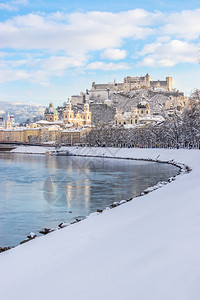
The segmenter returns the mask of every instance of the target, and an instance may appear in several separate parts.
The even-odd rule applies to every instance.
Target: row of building
[[[31,127],[23,128],[0,129],[0,142],[17,143],[30,143],[34,144],[43,143],[47,143],[51,142],[56,143],[63,143],[71,145],[77,144],[85,142],[85,136],[90,131],[86,128],[74,128],[66,129],[58,128],[57,126],[39,127],[29,126]]]
[[[0,142],[39,143],[45,143],[50,142],[70,144],[84,143],[86,135],[93,128],[91,120],[91,113],[89,103],[92,103],[90,99],[91,92],[102,93],[97,95],[102,96],[104,91],[108,94],[107,101],[106,99],[108,107],[111,100],[109,100],[109,92],[114,91],[127,93],[133,90],[162,88],[167,91],[172,91],[172,77],[166,77],[166,81],[152,81],[150,75],[146,74],[145,76],[138,77],[126,76],[123,83],[116,83],[116,82],[105,84],[97,84],[93,81],[91,90],[81,94],[80,96],[72,96],[71,100],[66,103],[64,107],[62,107],[62,115],[54,107],[53,103],[51,102],[44,112],[44,119],[34,123],[24,126],[18,126],[15,124],[13,115],[8,115],[4,123],[2,118],[0,118]],[[140,102],[129,107],[127,112],[127,107],[123,110],[116,107],[111,109],[116,110],[115,117],[113,114],[111,122],[116,126],[141,126],[164,121],[164,117],[157,113],[152,108],[152,103],[150,109],[150,101],[143,96],[142,95]],[[81,107],[77,105],[73,106],[79,107],[79,111],[75,113],[72,107],[71,101],[75,104],[80,102],[82,103]],[[168,115],[173,116],[173,107],[168,107]],[[95,120],[95,111],[94,111],[93,119]],[[82,101],[79,101],[81,97]]]
[[[130,112],[124,112],[121,110],[116,110],[115,119],[115,125],[118,126],[123,125],[127,126],[148,125],[154,123],[163,122],[164,120],[163,116],[159,115],[153,115],[151,112],[149,103],[148,103],[144,97],[143,97],[139,104],[138,103],[137,107],[133,107]]]
[[[52,142],[59,143],[63,143],[72,145],[77,144],[84,143],[86,134],[92,129],[91,120],[91,113],[89,109],[89,104],[86,103],[84,106],[84,111],[75,115],[71,105],[70,101],[68,101],[65,108],[63,121],[58,119],[58,113],[51,101],[48,108],[46,108],[44,115],[44,120],[39,121],[25,126],[17,126],[14,122],[14,117],[12,117],[8,114],[3,126],[0,127],[0,142],[7,142],[30,143],[47,143]]]

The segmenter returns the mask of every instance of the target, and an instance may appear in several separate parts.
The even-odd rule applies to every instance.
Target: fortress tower
[[[172,77],[166,77],[167,86],[169,91],[173,90],[172,89]]]

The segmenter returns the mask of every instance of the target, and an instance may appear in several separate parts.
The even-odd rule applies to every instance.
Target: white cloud
[[[31,76],[25,71],[21,70],[5,69],[3,70],[1,70],[0,75],[0,83],[3,83],[13,81],[25,79],[27,79]]]
[[[197,10],[186,10],[179,13],[175,13],[171,14],[167,19],[166,17],[166,24],[165,26],[161,28],[161,34],[166,34],[172,36],[176,36],[174,37],[182,39],[191,40],[198,39],[200,36],[200,9],[195,9]]]
[[[106,71],[119,70],[125,70],[130,69],[130,65],[126,63],[106,63],[99,61],[95,61],[97,62],[93,62],[89,64],[88,64],[86,68],[92,70],[102,70]]]
[[[141,52],[137,55],[144,56],[145,56],[142,61],[139,65],[144,66],[159,66],[170,67],[175,65],[179,63],[197,63],[198,53],[199,49],[199,45],[178,40],[174,40],[164,43],[157,42],[151,44],[145,45]]]
[[[14,11],[18,9],[14,6],[8,3],[0,3],[0,10]]]
[[[50,83],[50,78],[53,77],[64,76],[70,68],[81,68],[85,66],[88,60],[88,55],[76,55],[76,53],[73,57],[65,56],[56,56],[44,57],[27,55],[27,57],[23,59],[13,60],[0,60],[0,67],[1,71],[0,78],[0,83],[17,80],[26,79],[32,82],[38,83],[42,85],[46,86]]]
[[[140,9],[130,10],[117,13],[93,11],[89,12],[78,12],[70,14],[59,12],[49,14],[41,13],[32,13],[25,15],[19,15],[0,23],[0,39],[1,43],[0,62],[1,71],[0,82],[23,79],[25,79],[47,85],[53,76],[64,76],[69,69],[81,72],[85,69],[90,70],[125,70],[130,68],[131,63],[122,63],[116,62],[127,58],[126,43],[130,43],[127,48],[135,47],[137,50],[142,44],[143,49],[139,52],[135,51],[135,55],[131,57],[140,61],[139,66],[173,66],[181,62],[196,63],[198,52],[197,38],[200,36],[200,10],[188,11],[183,11],[179,13],[167,15],[157,11],[153,13]],[[27,5],[27,0],[14,0],[9,2],[0,3],[0,7],[4,5],[12,4],[12,8],[21,5]],[[99,51],[102,60],[106,59],[107,63],[97,60],[96,53],[99,57]],[[147,37],[155,42],[150,43],[146,42]],[[6,55],[5,49],[10,48]]]
[[[7,56],[7,52],[0,52],[0,58],[3,58]]]
[[[22,16],[18,16],[4,22],[0,22],[0,33],[1,47],[8,47],[18,49],[44,49],[65,50],[67,54],[72,54],[75,50],[84,53],[89,51],[106,49],[107,48],[118,48],[122,43],[124,38],[140,39],[144,39],[153,32],[153,28],[147,27],[152,25],[155,20],[160,16],[159,13],[150,13],[143,10],[134,10],[132,11],[117,13],[93,12],[82,13],[62,14],[60,13],[48,15],[42,14],[30,14]]]
[[[18,6],[23,5],[27,5],[28,3],[28,1],[26,0],[14,0],[12,1],[1,2],[0,5],[0,10],[15,11],[19,10],[18,9]]]
[[[114,60],[122,60],[126,58],[127,54],[126,50],[116,49],[107,49],[101,54],[101,58],[103,59]]]
[[[39,59],[38,62],[38,66],[43,69],[45,70],[52,71],[65,71],[65,70],[73,67],[77,68],[82,67],[84,66],[86,62],[86,58],[82,58],[77,59],[74,57],[56,56],[51,56],[50,58],[44,59]]]

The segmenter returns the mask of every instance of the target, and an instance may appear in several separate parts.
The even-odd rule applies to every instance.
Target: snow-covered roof
[[[59,124],[63,124],[63,121],[62,120],[54,121],[40,120],[41,121],[37,121],[36,124],[47,124],[51,125],[54,124],[52,125]]]
[[[141,116],[140,115],[139,120],[148,121],[156,122],[160,121],[164,121],[165,119],[161,116],[160,115],[156,116],[148,115],[144,115],[146,116]]]
[[[86,128],[68,128],[70,129],[65,129],[61,131],[63,132],[80,132],[86,130]]]

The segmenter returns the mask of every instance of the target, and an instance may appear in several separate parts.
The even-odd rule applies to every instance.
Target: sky
[[[150,1],[118,0],[84,1],[16,0],[7,1],[0,0],[0,101],[17,101],[47,105],[51,99],[57,105],[61,105],[69,97],[91,88],[92,82],[105,83],[113,81],[122,82],[125,76],[141,76],[149,73],[153,80],[164,80],[168,76],[173,76],[173,87],[189,95],[196,88],[200,88],[200,65],[198,61],[200,54],[200,7],[199,0],[183,1]]]

